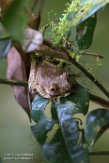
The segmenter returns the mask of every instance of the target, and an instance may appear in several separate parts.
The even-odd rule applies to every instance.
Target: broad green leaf
[[[4,13],[3,18],[3,23],[5,28],[11,37],[16,40],[22,42],[24,30],[27,24],[28,16],[26,12],[25,7],[28,5],[29,1],[30,0],[14,0]]]
[[[102,128],[108,124],[109,124],[109,111],[105,109],[97,109],[95,110],[90,112],[88,116],[87,117],[84,129],[85,133],[85,135],[87,142],[89,146],[89,150],[92,151],[92,148],[94,144],[97,137],[97,136]]]
[[[59,23],[54,23],[53,27],[53,31],[51,36],[53,40],[53,41],[55,44],[59,44],[64,36],[65,36],[65,34],[69,32],[69,29],[74,26],[74,27],[78,25],[79,24],[84,21],[91,16],[101,8],[105,6],[108,2],[109,4],[109,0],[72,0],[71,3],[68,4],[63,14],[62,13],[62,17],[59,19]]]
[[[94,31],[96,23],[96,15],[94,15],[92,16],[85,21],[81,23],[77,26],[77,29],[76,40],[80,50],[88,49],[91,45],[92,43]]]
[[[81,130],[79,129],[79,125],[77,121],[74,121],[74,119],[72,117],[75,112],[76,114],[76,110],[78,110],[75,105],[75,104],[71,103],[73,104],[67,103],[68,102],[62,104],[59,102],[56,103],[57,109],[58,118],[59,122],[59,125],[62,131],[62,133],[65,143],[67,150],[69,154],[69,156],[73,163],[79,163],[83,162],[88,163],[89,161],[88,155],[89,155],[87,148],[86,142],[84,141],[83,143],[83,136]]]
[[[55,122],[53,121],[55,120],[48,120],[46,116],[43,116],[41,119],[36,125],[32,126],[31,125],[31,129],[35,137],[36,137],[40,144],[44,144],[47,137],[47,133],[51,130]]]
[[[32,110],[31,114],[32,118],[35,122],[38,122],[44,115],[45,108],[49,101],[49,100],[42,97],[38,95],[36,95],[32,103]]]
[[[8,53],[10,49],[12,44],[12,40],[9,38],[3,38],[1,39],[0,40],[0,58],[5,57]]]
[[[32,118],[37,124],[33,126],[31,126],[32,131],[37,139],[42,145],[45,141],[46,140],[48,131],[50,131],[52,128],[55,122],[55,121],[51,119],[52,120],[48,120],[48,119],[45,114],[45,108],[49,101],[49,100],[46,99],[38,95],[36,95],[32,103]]]
[[[63,137],[61,130],[62,129],[58,129],[56,132],[56,133],[53,138],[50,142],[49,144],[45,144],[43,147],[43,152],[44,156],[48,163],[72,163],[71,158],[70,160],[69,155],[68,153],[64,142]]]
[[[76,86],[78,87],[74,88],[74,92],[69,95],[66,97],[61,97],[60,100],[63,101],[69,101],[75,103],[77,108],[78,108],[79,111],[77,112],[83,113],[85,115],[87,113],[89,106],[89,94],[86,88],[81,87],[83,86],[78,85]]]

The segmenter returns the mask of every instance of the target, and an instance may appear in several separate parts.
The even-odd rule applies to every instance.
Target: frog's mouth
[[[71,88],[69,85],[67,88],[66,88],[62,90],[59,90],[57,86],[55,85],[51,85],[53,86],[49,87],[49,89],[45,90],[47,89],[44,90],[45,94],[44,93],[45,98],[56,98],[56,97],[65,95],[65,94],[70,92]]]

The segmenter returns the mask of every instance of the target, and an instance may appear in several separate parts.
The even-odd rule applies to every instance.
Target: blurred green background
[[[7,153],[14,153],[12,154],[21,153],[27,153],[31,154],[31,152],[34,156],[34,160],[3,160],[3,162],[4,163],[19,163],[17,162],[24,163],[24,162],[31,163],[41,163],[45,161],[42,158],[41,150],[39,145],[38,143],[32,134],[30,128],[31,125],[27,116],[25,113],[17,103],[14,98],[13,95],[13,91],[11,87],[6,85],[0,85],[0,157],[3,159],[4,155]],[[109,6],[106,6],[106,7],[99,11],[98,14],[98,18],[92,45],[90,49],[87,50],[90,52],[95,52],[104,56],[104,58],[102,62],[102,66],[98,66],[96,70],[92,72],[94,76],[95,75],[97,79],[103,83],[107,90],[109,90],[109,36],[109,31],[108,33],[109,27]],[[43,26],[48,20],[47,21],[48,15],[48,11],[53,10],[54,10],[60,14],[64,7],[65,0],[55,0],[54,2],[50,0],[46,0],[44,4],[44,6],[42,16],[42,20],[41,25]],[[109,131],[106,131],[100,139],[96,144],[94,148],[94,151],[109,151],[109,143],[108,139],[109,135]],[[109,163],[109,156],[94,156],[92,157],[91,158],[91,163],[103,163],[101,162]],[[0,60],[0,78],[5,78],[6,76],[6,63],[5,59],[1,59],[3,60]],[[90,103],[90,110],[101,106],[98,105],[93,103]],[[104,97],[100,91],[94,86],[93,85],[94,92],[95,92],[103,97]],[[86,62],[90,63],[90,57],[86,57]]]

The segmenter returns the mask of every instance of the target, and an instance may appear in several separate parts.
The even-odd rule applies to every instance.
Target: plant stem
[[[69,56],[69,59],[70,63],[74,64],[78,69],[80,69],[91,81],[103,92],[109,99],[109,93],[99,81],[91,74],[80,64],[78,62],[77,63],[75,59]]]
[[[93,156],[97,156],[108,155],[109,157],[109,151],[96,151],[98,152],[94,151],[96,152],[90,152],[90,155]]]
[[[109,101],[106,100],[100,97],[90,93],[89,92],[90,98],[92,101],[97,103],[103,106],[104,107],[109,108]]]
[[[95,57],[99,57],[97,58],[103,59],[103,56],[98,54],[86,52],[80,52],[80,55],[90,56]]]
[[[27,87],[28,83],[27,81],[22,81],[14,80],[0,79],[0,84],[7,84],[13,86],[14,85],[19,86],[23,86]]]

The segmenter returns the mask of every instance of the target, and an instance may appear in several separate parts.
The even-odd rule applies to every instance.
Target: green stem
[[[0,84],[7,84],[13,86],[14,85],[19,86],[23,86],[27,87],[28,83],[29,82],[25,81],[14,80],[0,79]]]

